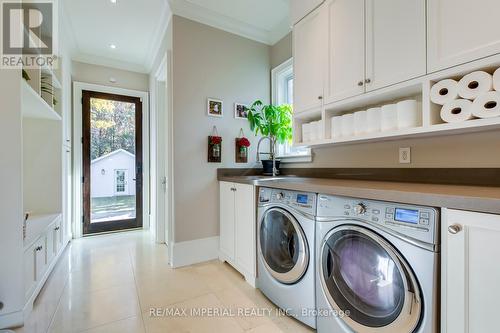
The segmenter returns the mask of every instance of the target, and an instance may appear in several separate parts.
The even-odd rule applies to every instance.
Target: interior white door
[[[236,263],[248,273],[255,275],[256,265],[256,236],[255,193],[253,185],[235,184],[235,239]]]
[[[495,54],[500,53],[500,30],[498,26],[498,14],[500,10],[500,1],[494,0],[428,0],[428,58],[430,71],[436,71]]]
[[[323,0],[290,0],[290,14],[292,26],[298,22],[322,3],[325,1]]]
[[[293,27],[293,35],[294,75],[294,112],[299,113],[313,109],[318,108],[322,106],[324,79],[324,73],[326,54],[325,48],[326,42],[325,38],[327,26],[327,14],[323,6],[314,11]]]
[[[334,102],[343,99],[364,93],[365,65],[365,20],[364,16],[365,8],[365,0],[329,0],[326,5],[328,14],[328,72],[326,98],[326,103]]]
[[[234,260],[235,256],[235,185],[232,183],[224,182],[220,182],[220,248],[221,254],[230,260]]]
[[[442,312],[443,316],[444,332],[453,333],[480,332],[495,332],[498,328],[498,298],[500,294],[500,266],[497,261],[500,256],[500,216],[454,210],[445,210],[442,234],[443,242],[442,286],[443,296]]]
[[[366,0],[366,90],[370,91],[414,78],[426,74],[426,0]]]

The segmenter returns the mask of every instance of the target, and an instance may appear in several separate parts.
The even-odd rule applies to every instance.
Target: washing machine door
[[[321,246],[320,263],[320,279],[323,290],[332,308],[341,314],[346,313],[341,319],[355,332],[386,332],[408,333],[413,332],[418,324],[422,310],[419,286],[410,268],[395,248],[380,236],[368,229],[356,226],[341,226],[330,231],[324,239]]]
[[[291,214],[285,210],[280,208],[271,208],[265,212],[260,222],[259,231],[259,252],[265,267],[270,274],[278,281],[285,284],[293,284],[300,280],[307,270],[309,259],[309,254],[307,241],[301,226]]]

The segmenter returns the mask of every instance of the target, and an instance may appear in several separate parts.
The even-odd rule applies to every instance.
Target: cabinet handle
[[[323,98],[323,96],[318,96],[318,100],[322,100]]]
[[[1,311],[4,307],[4,303],[2,302],[0,302],[0,309]]]
[[[367,84],[371,83],[371,79],[369,78],[368,77],[365,81],[366,85]]]
[[[364,85],[363,81],[359,81],[358,84],[358,86],[363,86]]]
[[[54,230],[57,231],[61,228],[58,226],[59,227],[55,227]]]
[[[39,246],[35,248],[35,251],[39,252],[40,251],[44,248],[41,246]]]
[[[462,226],[458,224],[455,224],[448,227],[448,232],[453,235],[458,233],[462,231]]]

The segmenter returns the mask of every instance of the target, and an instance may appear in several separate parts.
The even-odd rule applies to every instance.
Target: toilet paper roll
[[[430,93],[430,97],[432,102],[439,105],[443,105],[454,100],[458,98],[458,93],[459,87],[458,82],[452,79],[446,79],[438,82],[432,86]]]
[[[310,127],[310,133],[309,137],[310,141],[316,141],[318,138],[318,125],[316,121],[314,121],[309,123]]]
[[[466,99],[473,100],[483,93],[493,90],[493,76],[487,72],[481,71],[477,71],[469,74],[465,76],[459,81],[459,85],[458,92],[459,96]]]
[[[367,132],[367,112],[365,111],[359,111],[354,113],[354,134],[357,135],[361,135]]]
[[[397,104],[398,129],[412,128],[417,127],[421,125],[421,112],[419,112],[418,103],[416,100],[405,100],[398,103]]]
[[[367,133],[372,133],[379,132],[381,129],[381,108],[377,107],[378,108],[371,108],[367,110]]]
[[[494,88],[496,91],[500,91],[500,68],[496,70],[493,75],[493,84]]]
[[[472,105],[472,112],[473,116],[480,118],[491,118],[500,116],[500,92],[496,91],[491,91],[481,95],[475,99]]]
[[[338,138],[342,136],[342,117],[340,116],[336,116],[331,118],[331,138]]]
[[[341,132],[343,137],[346,137],[353,136],[354,132],[354,115],[352,114],[346,114],[342,116],[342,125]]]
[[[397,105],[395,104],[389,104],[381,107],[381,131],[388,131],[397,129],[398,127]]]
[[[440,115],[442,120],[448,123],[452,123],[461,122],[469,120],[473,118],[472,111],[472,102],[469,100],[463,99],[460,99],[449,102],[442,107]]]

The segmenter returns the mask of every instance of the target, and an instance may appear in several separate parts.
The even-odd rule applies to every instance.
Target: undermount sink
[[[237,178],[240,178],[246,181],[255,183],[259,182],[268,181],[273,181],[286,179],[295,176],[290,175],[278,176],[274,176],[256,175],[252,175],[250,176],[241,176]]]

